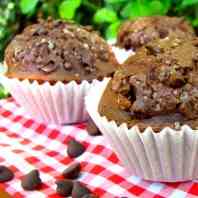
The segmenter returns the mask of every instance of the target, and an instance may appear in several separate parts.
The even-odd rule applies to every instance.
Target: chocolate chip
[[[85,195],[81,198],[99,198],[97,195],[93,194],[88,194],[86,195]]]
[[[64,196],[71,196],[73,186],[73,182],[70,180],[65,179],[63,180],[56,181],[57,186],[56,191],[59,195]]]
[[[21,184],[24,190],[34,190],[38,189],[42,182],[39,175],[39,171],[37,170],[32,170],[32,171],[25,175],[22,179]]]
[[[90,191],[86,186],[79,182],[75,182],[73,188],[72,193],[72,197],[77,198],[81,198],[86,195],[91,193],[90,192]]]
[[[91,119],[89,119],[86,126],[86,129],[89,134],[89,135],[93,136],[97,136],[102,135],[100,131],[95,124]]]
[[[67,152],[70,157],[74,158],[80,156],[85,150],[85,148],[82,144],[75,140],[71,140],[68,144]]]
[[[69,179],[76,179],[79,175],[81,168],[80,163],[76,162],[76,163],[71,164],[68,168],[63,171],[63,174],[64,178]]]
[[[13,172],[8,168],[4,166],[0,166],[0,182],[6,182],[12,180],[14,176]]]

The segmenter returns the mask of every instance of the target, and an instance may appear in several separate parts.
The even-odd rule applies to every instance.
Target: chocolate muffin
[[[109,45],[95,32],[88,27],[84,27],[76,24],[59,20],[51,20],[41,21],[37,24],[28,26],[24,31],[13,39],[7,48],[5,54],[5,65],[7,65],[7,71],[2,78],[2,83],[10,92],[12,96],[24,109],[28,114],[37,121],[42,122],[61,125],[77,123],[86,121],[89,117],[84,105],[84,99],[91,87],[96,84],[101,83],[108,77],[112,76],[115,70],[117,63]]]
[[[180,129],[180,126],[186,124],[196,129],[198,125],[198,43],[198,39],[180,39],[174,36],[170,36],[169,38],[162,39],[151,42],[137,51],[136,55],[130,57],[125,63],[123,69],[116,72],[113,78],[109,83],[103,95],[99,105],[99,111],[102,116],[106,116],[110,120],[114,120],[117,124],[127,123],[128,127],[131,127],[137,124],[142,131],[150,125],[156,132],[168,126],[175,129]]]
[[[189,23],[183,18],[178,17],[158,16],[152,16],[150,17],[141,17],[134,21],[127,21],[121,25],[120,29],[119,30],[117,42],[118,46],[128,49],[132,49],[130,48],[136,49],[156,39],[160,39],[165,38],[169,36],[169,34],[174,32],[179,38],[183,37],[187,37],[190,38],[196,35],[193,29]]]
[[[38,82],[48,81],[52,83],[57,81],[68,82],[74,80],[77,82],[81,82],[83,80],[91,81],[94,79],[101,79],[105,77],[111,76],[117,63],[113,54],[108,44],[94,31],[88,27],[84,27],[76,24],[59,20],[55,21],[51,20],[42,21],[37,24],[28,26],[23,32],[15,37],[6,49],[5,56],[5,62],[8,67],[7,77],[12,78],[35,80],[40,81]]]

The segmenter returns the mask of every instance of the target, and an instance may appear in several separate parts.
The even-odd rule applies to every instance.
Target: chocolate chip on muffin
[[[53,82],[60,81],[68,82],[72,80],[79,82],[83,80],[91,81],[94,79],[101,79],[104,77],[111,76],[115,70],[117,62],[109,45],[95,32],[88,29],[87,28],[73,23],[61,21],[47,20],[27,27],[24,31],[13,39],[7,48],[5,54],[5,62],[8,67],[7,76],[11,78],[16,77],[14,78],[23,79],[36,80],[40,82],[46,81]]]
[[[196,35],[193,29],[187,21],[183,18],[178,17],[158,16],[152,16],[150,17],[141,17],[134,21],[128,21],[121,25],[118,35],[118,45],[127,49],[132,49],[130,48],[136,49],[147,44],[147,43],[156,39],[159,39],[168,38],[171,33],[175,33],[178,37],[186,37],[190,38]]]

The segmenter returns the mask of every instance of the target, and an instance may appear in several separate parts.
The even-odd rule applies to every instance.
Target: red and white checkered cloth
[[[69,126],[58,127],[54,125],[48,125],[38,123],[31,119],[24,113],[22,108],[18,106],[12,98],[0,101],[0,164],[8,166],[15,172],[15,178],[11,181],[4,184],[0,184],[0,188],[4,188],[8,192],[15,198],[21,198],[25,197],[30,198],[59,198],[55,191],[56,187],[55,180],[59,178],[62,172],[72,160],[67,155],[66,150],[68,141],[73,138],[83,143],[86,147],[86,152],[74,160],[81,162],[82,166],[82,173],[79,180],[85,184],[100,197],[105,198],[126,197],[131,198],[135,197],[150,198],[160,198],[164,197],[177,198],[194,198],[198,196],[198,181],[191,182],[167,184],[168,183],[157,183],[147,182],[134,175],[128,175],[120,163],[118,159],[107,142],[102,136],[96,137],[91,137],[84,129],[84,124]],[[28,192],[24,191],[21,187],[20,178],[26,173],[35,168],[40,170],[42,180],[44,183],[40,191]]]

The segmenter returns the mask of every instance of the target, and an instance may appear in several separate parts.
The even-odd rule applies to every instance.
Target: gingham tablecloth
[[[59,178],[62,172],[72,160],[67,155],[66,150],[68,141],[73,138],[83,143],[86,147],[86,152],[75,160],[82,163],[82,173],[79,180],[85,184],[101,198],[126,197],[131,198],[135,197],[150,198],[160,198],[164,197],[177,198],[187,197],[192,198],[198,197],[198,181],[191,182],[167,184],[168,183],[157,183],[147,182],[136,176],[127,174],[106,140],[102,136],[96,137],[89,136],[85,129],[84,124],[69,126],[58,127],[54,125],[46,125],[42,123],[38,123],[28,117],[12,98],[0,101],[0,164],[8,166],[15,172],[15,178],[11,181],[4,184],[0,184],[0,188],[4,188],[8,192],[15,198],[21,198],[25,197],[30,198],[59,198],[55,191],[56,187],[55,180]],[[20,180],[22,175],[35,168],[40,170],[42,180],[44,183],[40,191],[26,192],[21,188]]]

